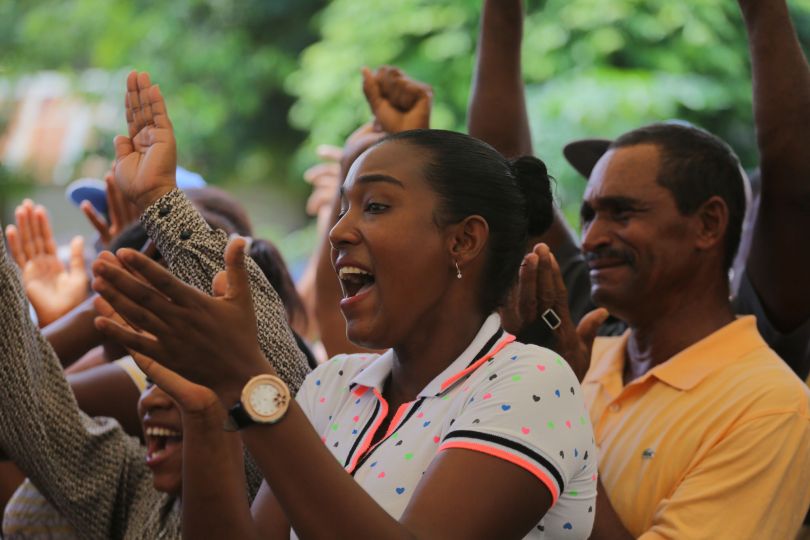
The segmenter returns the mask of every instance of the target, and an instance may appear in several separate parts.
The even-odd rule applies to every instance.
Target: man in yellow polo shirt
[[[658,123],[629,132],[616,140],[596,165],[588,183],[582,208],[583,250],[588,261],[594,301],[628,324],[629,330],[621,337],[596,339],[590,370],[582,382],[600,452],[600,484],[593,538],[739,538],[790,539],[795,536],[810,504],[810,390],[762,340],[753,317],[735,318],[730,302],[727,272],[737,250],[745,207],[744,180],[734,151],[717,138],[695,127]]]

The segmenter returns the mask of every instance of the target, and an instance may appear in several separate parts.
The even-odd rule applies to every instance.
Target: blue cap
[[[89,201],[96,211],[107,216],[106,185],[104,181],[94,178],[80,178],[67,185],[66,192],[67,199],[78,206],[85,200]]]
[[[85,200],[90,202],[96,211],[108,217],[108,211],[106,193],[106,185],[104,181],[94,178],[80,178],[67,185],[66,192],[66,198],[78,207]],[[201,175],[179,166],[176,169],[176,185],[180,190],[199,188],[204,188],[207,184]]]

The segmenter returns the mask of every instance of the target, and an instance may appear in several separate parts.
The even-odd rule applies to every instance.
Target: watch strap
[[[225,431],[237,431],[258,423],[248,414],[240,400],[233,406],[232,406],[228,412],[228,420],[225,425]]]

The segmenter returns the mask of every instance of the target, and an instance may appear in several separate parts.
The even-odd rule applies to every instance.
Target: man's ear
[[[477,215],[467,217],[460,222],[451,226],[450,235],[448,239],[450,255],[452,259],[452,263],[457,263],[461,270],[466,266],[478,258],[482,253],[489,237],[489,229],[488,224],[485,219]]]
[[[729,221],[729,210],[725,201],[719,196],[712,196],[698,208],[695,214],[698,229],[696,247],[700,250],[707,251],[720,244],[724,243],[727,232]]]

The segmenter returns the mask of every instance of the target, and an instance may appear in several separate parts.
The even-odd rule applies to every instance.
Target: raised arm
[[[533,154],[529,121],[526,108],[521,65],[521,49],[523,26],[523,4],[521,0],[484,0],[475,69],[468,112],[468,133],[488,143],[505,156],[510,158]],[[554,222],[544,235],[530,239],[527,253],[536,242],[545,242],[564,264],[563,254],[579,252],[575,237],[559,210],[555,208]]]
[[[151,83],[148,74],[131,72],[127,80],[126,108],[129,135],[115,137],[116,162],[114,179],[124,196],[142,212],[140,221],[174,274],[187,283],[210,294],[212,281],[215,275],[224,268],[224,249],[228,239],[224,232],[211,229],[184,194],[176,188],[176,145],[173,130],[160,89]],[[287,323],[283,304],[257,264],[248,258],[247,263],[254,306],[260,321],[258,339],[264,355],[276,365],[282,377],[295,392],[309,370],[305,356],[298,348]]]
[[[106,419],[92,420],[80,412],[62,372],[62,368],[51,347],[32,322],[28,313],[28,304],[17,272],[0,240],[0,304],[3,308],[0,318],[0,449],[22,470],[83,538],[108,538],[122,529],[126,514],[121,511],[140,488],[151,484],[137,440],[129,438],[114,421]]]
[[[523,0],[485,0],[483,7],[475,69],[468,112],[468,130],[470,135],[487,142],[508,158],[532,154],[532,144],[524,93],[521,64],[521,49],[523,26]]]
[[[810,317],[810,251],[796,247],[806,245],[806,233],[810,228],[810,163],[806,154],[810,143],[810,69],[790,19],[785,0],[739,0],[749,37],[753,76],[754,111],[761,168],[762,187],[760,204],[753,235],[751,249],[747,264],[747,273],[773,325],[782,332],[791,332]]]

